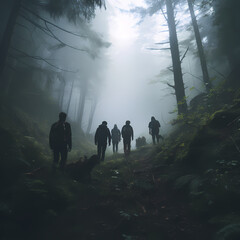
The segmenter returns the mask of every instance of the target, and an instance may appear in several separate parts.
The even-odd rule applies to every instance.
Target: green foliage
[[[228,225],[223,228],[219,231],[218,231],[216,235],[215,240],[236,240],[240,238],[240,224],[232,224]]]
[[[146,144],[146,139],[143,135],[143,137],[140,137],[136,139],[136,148],[139,148],[146,145],[147,143]]]
[[[44,2],[44,4],[41,4],[44,9],[50,13],[53,17],[67,16],[70,21],[76,22],[76,21],[79,17],[85,19],[89,20],[95,16],[95,11],[96,7],[102,8],[100,7],[104,6],[105,8],[105,2],[102,0],[92,0],[90,1],[86,0],[74,1],[54,0],[49,0]]]
[[[177,179],[176,180],[175,184],[175,188],[179,190],[180,189],[182,189],[189,185],[191,182],[196,176],[192,175],[184,175],[186,176],[182,176]]]

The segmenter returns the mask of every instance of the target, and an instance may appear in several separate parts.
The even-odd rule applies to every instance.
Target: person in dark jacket
[[[113,152],[118,152],[118,144],[121,140],[121,135],[120,131],[115,123],[113,130],[112,128],[111,133],[111,135],[113,148]]]
[[[72,136],[70,123],[66,122],[67,113],[62,112],[60,113],[59,114],[59,120],[53,124],[52,124],[49,135],[49,143],[50,147],[53,151],[54,158],[53,161],[53,169],[55,170],[58,164],[58,162],[61,170],[64,170],[64,168],[66,164],[68,151],[71,151],[72,145]],[[61,159],[60,164],[59,162],[59,158],[61,155]]]
[[[157,139],[157,143],[159,143],[160,136],[159,133],[159,129],[161,126],[158,120],[154,119],[156,118],[152,116],[148,126],[149,130],[149,134],[152,135],[153,144],[156,144],[155,139],[155,138]]]
[[[124,150],[125,155],[126,155],[130,154],[131,148],[131,140],[133,140],[134,135],[132,125],[131,127],[130,122],[131,121],[127,120],[125,125],[122,128],[121,132],[123,140]]]
[[[107,122],[105,121],[103,121],[101,125],[97,128],[95,135],[95,143],[97,146],[98,157],[100,161],[104,161],[106,148],[107,146],[107,139],[110,147],[111,143],[111,136],[110,131],[107,126]]]

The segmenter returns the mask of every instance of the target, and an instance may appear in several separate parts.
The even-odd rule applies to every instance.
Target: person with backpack
[[[161,126],[158,120],[154,119],[156,118],[152,116],[148,126],[149,130],[149,134],[152,135],[153,144],[155,145],[156,144],[155,139],[155,138],[157,139],[157,143],[159,143],[160,136],[159,133],[159,129]]]
[[[111,136],[109,128],[107,126],[107,122],[105,121],[103,121],[101,125],[97,128],[95,135],[95,143],[97,146],[98,157],[100,161],[104,161],[106,148],[107,148],[107,140],[109,144],[110,147],[111,143]]]
[[[121,140],[121,135],[120,131],[115,123],[113,130],[112,128],[111,133],[111,135],[113,147],[113,152],[118,152],[118,144]]]
[[[71,125],[67,122],[66,121],[67,114],[63,112],[59,112],[59,120],[56,122],[52,124],[49,135],[49,144],[54,156],[53,159],[53,170],[55,171],[57,167],[58,163],[61,170],[64,170],[65,164],[66,166],[68,152],[70,152],[72,147],[72,140]],[[59,159],[60,155],[61,157],[60,163],[59,164]]]
[[[124,150],[125,155],[126,155],[130,154],[131,148],[131,140],[133,140],[134,136],[133,129],[131,125],[130,126],[130,122],[131,121],[127,120],[125,125],[122,128],[121,132],[123,140]]]

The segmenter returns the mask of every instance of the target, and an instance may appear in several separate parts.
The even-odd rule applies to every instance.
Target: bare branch
[[[159,48],[161,49],[155,48],[145,48],[148,50],[169,50],[171,48]]]
[[[168,83],[167,84],[167,85],[175,90],[175,86]]]
[[[12,64],[6,63],[6,66],[13,71],[18,72],[13,66],[10,65]]]
[[[215,70],[217,69],[212,66],[208,64],[208,66],[221,76],[222,78],[226,79],[226,76],[217,70]]]
[[[41,66],[37,64],[38,65],[35,65],[29,64],[24,61],[18,57],[13,55],[14,54],[8,53],[8,57],[10,57],[14,59],[23,65],[28,67],[32,70],[33,69],[37,71],[46,72],[49,74],[50,73],[57,73],[57,72],[53,70],[49,70],[41,68]]]
[[[169,42],[164,42],[160,43],[162,42],[156,43],[154,43],[158,45],[169,44],[171,42],[167,41]]]
[[[90,52],[86,49],[81,49],[67,44],[60,40],[49,28],[47,24],[49,23],[45,22],[45,25],[47,29],[55,40],[59,41],[62,45],[66,46],[75,50],[86,52]]]
[[[189,45],[182,57],[180,61],[182,64],[182,62],[186,55],[189,49]]]
[[[19,14],[19,16],[23,18],[27,21],[31,23],[33,25],[41,30],[47,35],[51,37],[52,37],[48,32],[48,30],[39,24],[35,22],[29,18],[22,14]]]
[[[56,66],[45,59],[39,56],[32,56],[20,50],[13,47],[10,48],[14,50],[15,50],[15,51],[20,53],[24,56],[26,57],[33,58],[33,59],[42,61],[55,68],[62,71],[76,73],[79,71],[72,71],[64,69],[61,68]]]
[[[30,13],[36,17],[49,24],[65,32],[73,35],[79,37],[83,38],[87,38],[87,36],[77,34],[73,32],[67,30],[47,20],[42,17],[36,13],[25,7],[26,6],[21,5],[22,8],[26,11]]]
[[[188,72],[187,72],[184,74],[188,74],[194,77],[195,78],[201,80],[199,81],[203,81],[203,79],[192,74]]]
[[[166,15],[164,11],[163,10],[162,5],[160,8],[163,15],[166,21],[168,22],[167,16]]]
[[[46,21],[44,22],[46,27],[44,27],[27,17],[21,14],[18,15],[20,16],[32,24],[37,27],[47,35],[48,35],[48,36],[53,38],[59,42],[64,46],[62,47],[66,46],[75,50],[86,52],[88,52],[88,53],[90,52],[86,49],[81,49],[67,44],[60,40],[49,28],[47,24],[49,24]]]
[[[26,26],[20,23],[16,22],[15,24],[23,28],[29,32],[31,35],[31,33],[30,29]]]
[[[161,49],[153,48],[145,48],[148,50],[159,50]]]

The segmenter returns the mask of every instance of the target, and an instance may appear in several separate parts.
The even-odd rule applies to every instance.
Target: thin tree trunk
[[[8,51],[10,44],[13,31],[19,11],[21,2],[21,0],[15,0],[12,7],[9,18],[8,19],[7,25],[4,32],[3,36],[1,40],[0,47],[0,74],[1,76],[4,69],[6,61]],[[3,2],[2,4],[4,4]]]
[[[201,38],[199,30],[198,25],[194,11],[193,7],[192,0],[187,0],[188,2],[189,9],[191,16],[193,26],[195,34],[196,41],[198,49],[201,66],[203,75],[203,80],[205,84],[207,92],[212,88],[212,85],[210,81],[208,72],[206,60],[203,47]]]
[[[180,57],[176,27],[175,21],[174,12],[172,4],[172,0],[166,0],[167,13],[169,32],[169,36],[171,52],[173,66],[174,80],[174,86],[176,97],[178,110],[178,114],[186,113],[187,111],[187,106],[185,92],[182,74],[181,64]]]
[[[64,96],[66,84],[66,82],[64,78],[60,73],[58,76],[58,77],[61,82],[60,85],[59,94],[59,98],[58,102],[59,100],[59,105],[62,110],[63,108],[64,100]]]
[[[66,113],[68,114],[69,113],[70,105],[72,97],[74,85],[75,80],[73,80],[72,83],[71,90],[69,96],[69,100],[68,101]]]
[[[82,127],[82,123],[84,110],[86,97],[87,89],[86,83],[82,86],[81,91],[80,100],[79,104],[78,115],[78,120],[80,128]]]
[[[94,116],[97,104],[97,99],[94,99],[91,107],[91,111],[89,116],[89,120],[86,133],[89,134],[91,129]]]

